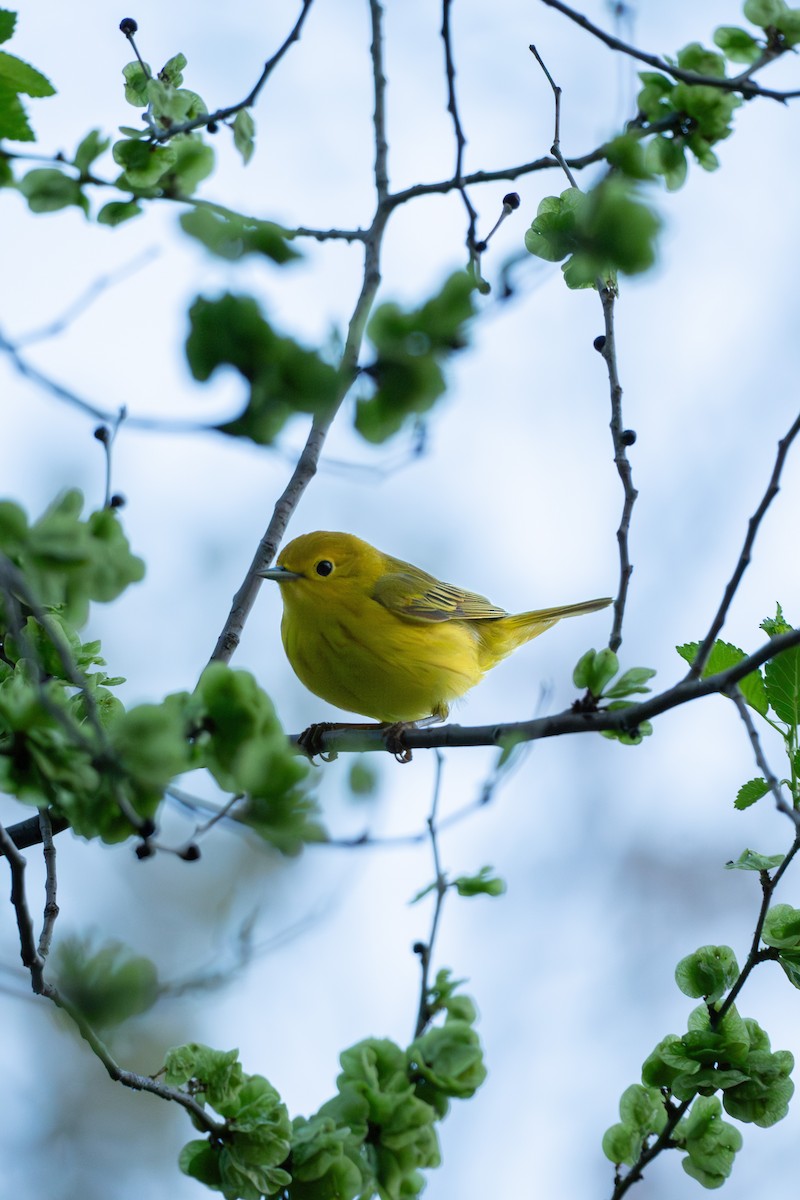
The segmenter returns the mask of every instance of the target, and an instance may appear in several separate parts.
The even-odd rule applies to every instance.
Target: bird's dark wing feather
[[[391,566],[398,569],[388,571],[377,580],[371,597],[390,611],[405,617],[421,621],[439,622],[450,620],[470,620],[495,619],[508,615],[506,611],[494,605],[485,597],[442,582],[429,574],[399,560],[391,560]]]

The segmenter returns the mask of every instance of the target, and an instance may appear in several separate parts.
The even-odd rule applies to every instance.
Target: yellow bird
[[[413,565],[383,553],[361,539],[347,533],[318,531],[297,537],[278,553],[278,565],[259,574],[280,584],[284,610],[281,629],[286,654],[297,676],[310,691],[340,708],[391,724],[446,717],[451,703],[475,685],[489,669],[521,645],[545,631],[562,618],[597,611],[612,602],[606,598],[511,615],[482,596],[442,582]]]

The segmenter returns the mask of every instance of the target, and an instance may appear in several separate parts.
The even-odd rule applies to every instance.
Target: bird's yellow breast
[[[358,590],[332,586],[325,600],[303,588],[304,580],[285,585],[282,637],[288,659],[301,681],[313,692],[337,707],[386,722],[419,720],[432,714],[445,716],[450,702],[464,693],[482,678],[477,631],[459,622],[423,623],[397,615]]]

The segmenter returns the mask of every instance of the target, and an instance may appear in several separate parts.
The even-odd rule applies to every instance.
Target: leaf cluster
[[[418,308],[405,310],[394,302],[386,302],[376,308],[366,329],[373,349],[373,359],[362,371],[376,385],[373,395],[358,399],[355,420],[356,428],[366,440],[375,443],[383,442],[398,431],[409,417],[426,412],[445,391],[444,366],[451,355],[467,345],[467,325],[475,313],[474,301],[475,281],[467,272],[459,271],[448,277],[439,291]]]
[[[614,711],[631,707],[635,702],[627,698],[633,695],[648,694],[651,690],[647,683],[656,673],[654,669],[640,667],[628,669],[613,682],[620,669],[617,655],[607,647],[597,651],[591,648],[580,658],[573,671],[573,682],[576,687],[587,692],[583,700],[577,702],[578,707],[595,710],[602,701],[607,701],[605,711]],[[606,737],[628,745],[636,745],[653,732],[650,721],[642,721],[635,730],[628,732],[611,730],[601,731]]]
[[[605,1155],[617,1164],[634,1168],[654,1137],[665,1146],[685,1151],[684,1170],[706,1187],[719,1187],[729,1175],[742,1140],[739,1131],[721,1118],[722,1111],[740,1121],[768,1127],[785,1117],[794,1088],[790,1075],[795,1062],[789,1051],[772,1051],[767,1034],[754,1019],[741,1017],[733,1004],[722,1005],[721,998],[737,982],[740,972],[733,950],[726,946],[705,946],[680,961],[674,974],[679,987],[687,996],[703,997],[705,1002],[690,1013],[686,1034],[664,1037],[642,1065],[642,1082],[627,1089],[620,1102],[620,1122],[607,1130],[602,1143]]]
[[[486,1077],[481,1048],[473,1026],[477,1012],[469,998],[456,993],[457,985],[442,971],[429,995],[431,1011],[444,1012],[445,1019],[416,1038],[406,1050],[387,1039],[367,1038],[341,1053],[336,1095],[311,1116],[290,1120],[285,1105],[264,1077],[247,1075],[238,1061],[238,1051],[220,1052],[194,1043],[168,1052],[165,1079],[170,1086],[186,1088],[194,1098],[224,1119],[208,1137],[189,1142],[180,1155],[181,1170],[232,1200],[254,1200],[279,1195],[287,1200],[353,1200],[377,1195],[387,1200],[417,1196],[424,1186],[423,1170],[441,1162],[436,1125],[448,1111],[450,1099],[471,1097]]]

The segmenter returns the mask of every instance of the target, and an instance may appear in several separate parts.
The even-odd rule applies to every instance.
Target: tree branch
[[[732,92],[741,92],[745,97],[760,96],[784,103],[788,100],[800,96],[800,90],[784,92],[764,88],[752,82],[751,77],[754,70],[774,60],[785,51],[777,47],[774,53],[765,52],[757,64],[750,67],[748,71],[732,78],[703,75],[680,68],[660,57],[640,50],[601,29],[584,16],[560,0],[541,0],[545,5],[556,9],[610,48],[634,58],[667,74],[673,78],[694,85],[709,86]]]
[[[726,587],[721,604],[690,668],[688,676],[698,677],[706,665],[714,643],[725,621],[728,610],[746,569],[750,563],[752,550],[761,523],[770,505],[778,494],[781,474],[790,447],[800,431],[800,413],[785,436],[780,440],[773,470],[768,484],[758,508],[748,522],[747,532],[741,552],[732,576]]]

